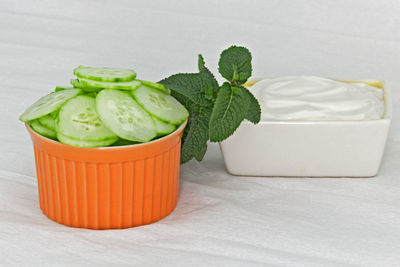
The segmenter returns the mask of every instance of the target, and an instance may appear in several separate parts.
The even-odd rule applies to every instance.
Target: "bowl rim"
[[[162,142],[165,139],[175,134],[185,128],[188,122],[188,118],[182,123],[172,132],[169,134],[156,139],[152,140],[148,142],[133,144],[129,145],[117,146],[95,147],[78,147],[65,144],[57,140],[54,140],[49,138],[42,135],[41,135],[32,129],[28,123],[25,123],[25,127],[27,128],[30,134],[34,135],[38,138],[44,139],[47,142],[59,145],[76,148],[76,149],[95,150],[101,150],[126,149],[134,147],[146,146],[147,145],[154,144],[158,142]]]

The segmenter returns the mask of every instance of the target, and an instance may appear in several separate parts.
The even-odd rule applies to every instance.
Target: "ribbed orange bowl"
[[[39,135],[26,126],[30,134],[33,143],[37,173],[40,207],[44,214],[54,221],[68,226],[93,229],[117,229],[143,225],[157,221],[165,217],[173,211],[177,203],[178,197],[181,139],[186,122],[175,131],[169,135],[147,143],[127,146],[96,148],[79,148],[63,144]]]

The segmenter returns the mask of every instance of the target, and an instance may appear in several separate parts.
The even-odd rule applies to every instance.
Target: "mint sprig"
[[[217,92],[219,88],[218,82],[217,81],[214,76],[211,72],[205,65],[204,59],[202,55],[198,55],[198,66],[199,72],[208,77],[210,86],[208,90],[211,90],[214,97]]]
[[[220,142],[232,135],[235,130],[239,127],[240,123],[244,120],[248,107],[248,100],[244,94],[242,88],[235,86],[230,85],[229,83],[225,82],[220,88],[216,99],[211,117],[209,123],[209,131],[210,141],[215,142]]]
[[[191,101],[201,106],[212,106],[213,103],[212,100],[213,93],[211,88],[212,82],[207,74],[199,73],[179,73],[171,76],[161,82],[160,83],[168,87],[175,92],[185,97]]]
[[[248,49],[244,47],[232,46],[221,53],[218,65],[219,72],[227,81],[220,86],[212,73],[205,65],[204,59],[201,54],[198,57],[198,73],[182,73],[173,75],[158,82],[170,88],[172,95],[188,109],[190,114],[188,124],[183,133],[181,157],[181,163],[184,163],[194,158],[199,161],[202,160],[207,149],[207,141],[220,142],[232,135],[244,119],[246,119],[255,124],[260,121],[261,109],[257,100],[247,88],[242,85],[250,78],[252,72],[251,55]]]
[[[261,108],[258,101],[255,97],[247,88],[243,86],[239,86],[243,91],[247,99],[247,101],[248,107],[244,118],[255,124],[257,124],[260,120]]]
[[[194,157],[200,161],[203,157],[207,148],[207,142],[209,139],[209,123],[212,112],[213,111],[211,107],[205,107],[197,105],[191,105],[189,108],[190,115],[187,127],[185,129],[183,139],[181,155],[181,162],[186,162],[190,160]]]
[[[251,62],[252,58],[251,54],[247,48],[243,47],[231,46],[230,48],[223,51],[220,56],[219,64],[219,71],[222,76],[226,79],[232,83],[237,84],[244,84],[251,75],[252,71],[252,67]]]

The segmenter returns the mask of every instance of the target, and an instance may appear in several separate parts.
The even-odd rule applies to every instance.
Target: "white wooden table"
[[[29,1],[1,0],[0,8],[0,265],[36,266],[66,264],[76,265],[201,266],[400,266],[400,129],[398,116],[400,97],[398,86],[400,82],[400,2],[395,0],[327,0],[203,1],[195,0],[179,1],[77,0]],[[196,71],[198,53],[202,53],[210,70],[215,71],[220,51],[232,44],[245,45],[252,51],[255,77],[283,75],[307,74],[354,79],[385,79],[392,88],[394,97],[394,119],[382,167],[377,177],[366,179],[321,179],[233,177],[225,171],[219,147],[212,143],[203,163],[191,162],[181,167],[181,184],[179,205],[170,216],[155,224],[126,230],[96,231],[68,228],[46,218],[39,209],[33,153],[29,137],[18,117],[29,104],[58,85],[67,85],[74,67],[81,64],[106,66],[133,67],[141,78],[156,81],[173,73]]]

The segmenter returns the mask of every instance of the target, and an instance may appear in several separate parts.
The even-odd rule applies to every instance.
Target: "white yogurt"
[[[261,80],[250,88],[259,101],[262,109],[261,121],[282,120],[307,121],[308,120],[372,120],[382,118],[385,110],[383,96],[383,90],[363,83],[348,83],[336,81],[331,79],[313,76],[288,76]]]

